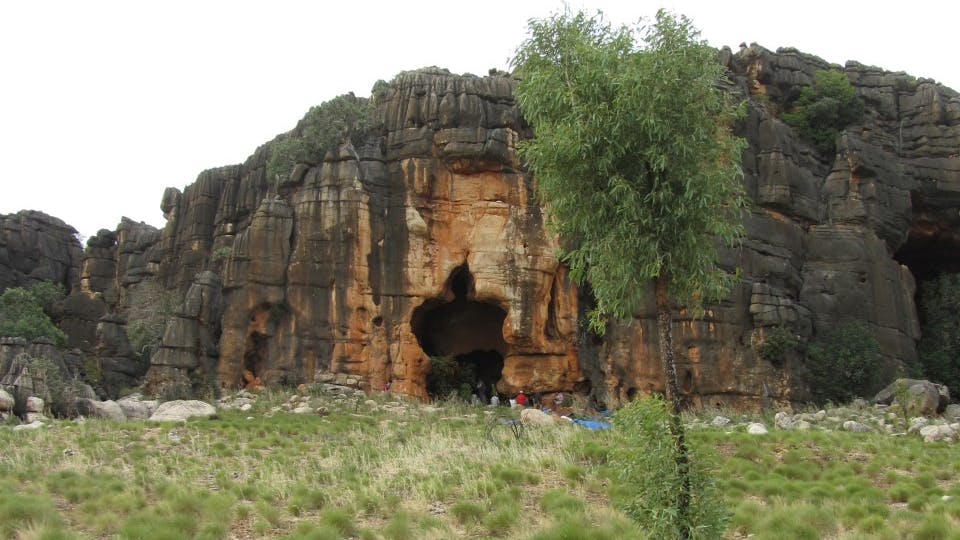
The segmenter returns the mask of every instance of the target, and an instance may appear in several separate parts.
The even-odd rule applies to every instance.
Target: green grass
[[[251,412],[224,411],[217,419],[162,426],[140,422],[54,422],[51,428],[35,432],[0,433],[0,538],[226,539],[232,536],[301,539],[356,538],[374,540],[492,538],[551,540],[645,538],[616,504],[632,493],[632,487],[618,484],[609,461],[611,437],[566,426],[527,431],[523,439],[501,438],[492,443],[484,435],[490,419],[482,409],[447,403],[438,413],[409,402],[391,410],[380,397],[377,410],[349,401],[339,403],[315,395],[313,404],[329,407],[328,417],[269,412],[288,397],[278,392],[261,397]],[[795,432],[774,431],[763,437],[709,428],[689,431],[689,440],[698,453],[714,457],[717,481],[730,515],[726,538],[877,538],[960,539],[960,452],[946,444],[925,444],[917,438],[821,431]]]

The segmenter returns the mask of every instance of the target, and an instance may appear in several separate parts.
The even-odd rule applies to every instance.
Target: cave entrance
[[[920,328],[921,338],[917,345],[917,365],[906,366],[913,376],[926,378],[948,385],[951,391],[960,391],[960,346],[954,337],[960,327],[960,319],[956,307],[960,302],[960,232],[960,222],[956,209],[960,204],[960,196],[936,198],[937,207],[927,199],[918,199],[914,193],[915,217],[906,240],[893,257],[900,263],[906,266],[915,278],[916,292],[914,299]]]
[[[427,393],[433,397],[445,397],[452,392],[468,400],[473,392],[479,393],[487,400],[501,378],[507,346],[501,331],[507,312],[493,303],[476,301],[472,275],[465,264],[452,271],[440,296],[429,300],[414,310],[411,321],[413,331],[421,348],[431,359],[431,370],[425,382]],[[478,390],[478,382],[482,384]]]

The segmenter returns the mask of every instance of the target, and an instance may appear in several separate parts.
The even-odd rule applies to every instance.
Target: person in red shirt
[[[519,407],[525,407],[527,402],[527,399],[522,389],[517,395],[515,399],[516,405]]]

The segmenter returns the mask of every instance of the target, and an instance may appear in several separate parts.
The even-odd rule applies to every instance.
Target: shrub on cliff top
[[[365,98],[358,98],[352,93],[339,96],[310,109],[291,134],[273,144],[270,153],[266,168],[268,181],[281,183],[287,178],[298,163],[316,165],[321,162],[326,152],[349,137],[355,145],[360,145],[364,134],[372,128],[373,122],[372,118],[373,108],[371,101]]]
[[[836,138],[841,130],[861,120],[864,110],[863,101],[857,96],[854,89],[844,73],[839,71],[821,70],[815,74],[814,84],[803,89],[799,97],[792,105],[789,112],[783,114],[783,120],[798,130],[802,137],[812,142],[816,149],[822,152],[830,152],[835,148]]]
[[[31,340],[41,337],[49,338],[59,345],[66,344],[66,335],[55,326],[48,313],[55,302],[63,296],[63,289],[58,285],[48,282],[40,282],[28,288],[16,287],[7,289],[0,297],[0,336],[15,337],[21,337],[27,340]]]

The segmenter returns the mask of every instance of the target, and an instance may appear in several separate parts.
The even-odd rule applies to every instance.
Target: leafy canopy
[[[671,297],[697,310],[704,300],[725,297],[731,278],[717,267],[716,240],[732,243],[742,234],[740,213],[744,207],[739,156],[745,142],[730,133],[738,112],[717,85],[724,72],[715,51],[699,38],[689,19],[660,10],[653,24],[642,28],[612,27],[598,16],[567,13],[529,22],[530,36],[519,48],[513,62],[520,81],[515,95],[525,117],[534,128],[535,138],[521,143],[520,152],[536,179],[538,192],[565,247],[564,260],[578,284],[588,280],[598,303],[591,316],[591,328],[602,333],[606,316],[627,317],[643,302],[650,279],[664,277]]]
[[[66,343],[66,335],[58,328],[54,324],[48,314],[52,307],[63,295],[63,288],[50,282],[40,282],[28,288],[16,287],[6,289],[0,296],[0,336],[15,337],[20,337],[31,340],[41,337],[47,337],[59,345]]]

